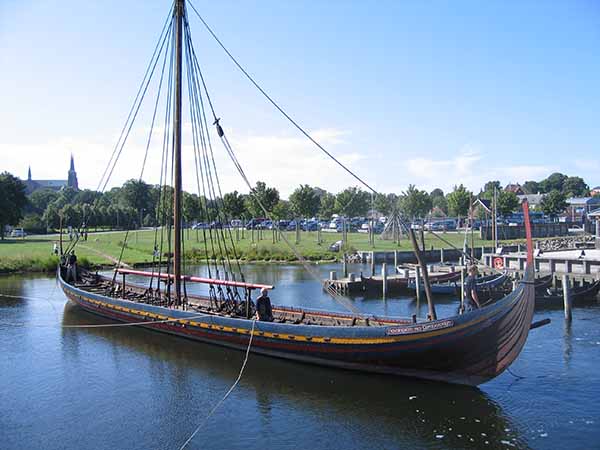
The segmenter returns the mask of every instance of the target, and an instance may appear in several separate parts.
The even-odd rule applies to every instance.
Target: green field
[[[57,258],[51,255],[53,242],[58,242],[58,235],[37,235],[19,239],[6,239],[0,242],[0,272],[29,271],[52,271],[56,266]],[[297,261],[295,254],[281,237],[274,244],[272,230],[254,231],[254,241],[250,230],[231,231],[238,258],[250,261]],[[112,265],[119,257],[126,232],[99,232],[89,234],[87,241],[80,240],[75,248],[80,262],[95,265]],[[296,244],[296,232],[284,232],[285,238],[294,245],[303,257],[311,261],[337,259],[341,256],[339,252],[332,252],[328,250],[331,244],[341,239],[341,233],[321,233],[322,244],[317,244],[317,232],[300,232],[300,242]],[[155,237],[153,229],[129,232],[126,248],[123,253],[123,262],[130,264],[151,263]],[[402,239],[399,245],[391,241],[385,241],[376,235],[374,248],[369,242],[368,234],[349,233],[346,250],[412,250],[409,239]],[[189,262],[203,262],[207,254],[202,231],[184,230],[184,255]],[[425,238],[426,249],[451,247],[432,235],[426,233]],[[444,233],[440,235],[458,248],[462,248],[464,237],[462,233]],[[220,254],[216,242],[214,254],[208,240],[208,256],[212,257]],[[475,233],[475,246],[490,245],[490,241],[481,241]],[[225,230],[229,252],[233,257],[229,236]],[[65,249],[69,242],[67,236],[63,241]],[[162,251],[167,253],[167,246],[164,244]]]

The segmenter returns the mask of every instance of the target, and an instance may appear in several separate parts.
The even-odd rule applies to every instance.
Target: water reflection
[[[236,414],[258,412],[261,420],[260,433],[277,428],[277,433],[288,434],[275,441],[278,447],[297,448],[299,442],[306,443],[308,437],[302,434],[303,427],[312,430],[316,448],[327,448],[317,439],[333,440],[350,448],[450,448],[507,447],[502,441],[524,448],[528,445],[516,432],[517,427],[495,402],[478,389],[407,379],[329,369],[270,358],[252,354],[241,384],[234,395],[223,408]],[[84,339],[88,348],[91,338],[100,357],[109,357],[113,368],[103,369],[118,374],[128,369],[139,371],[140,384],[149,386],[151,392],[161,392],[165,403],[155,404],[161,415],[181,413],[175,405],[187,404],[186,413],[192,415],[196,412],[189,399],[200,397],[212,399],[212,405],[237,376],[244,353],[189,341],[141,329],[128,328],[92,328],[63,330],[76,346]],[[105,323],[104,319],[92,315],[68,303],[64,310],[64,324]],[[255,433],[250,423],[243,425],[240,420],[231,434]],[[232,445],[226,437],[220,436],[219,448]],[[85,364],[86,357],[74,353],[73,358],[81,365]],[[370,440],[356,441],[359,436],[366,439],[370,436],[377,445],[364,445]],[[207,412],[206,407],[196,416],[196,420]],[[136,387],[123,386],[125,392]],[[100,373],[101,378],[108,378],[107,373]]]

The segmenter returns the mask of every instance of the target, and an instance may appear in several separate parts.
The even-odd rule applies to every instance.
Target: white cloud
[[[356,181],[334,163],[304,136],[285,134],[273,135],[239,134],[234,130],[226,130],[227,136],[247,176],[253,185],[258,179],[278,188],[283,197],[287,197],[298,185],[306,183],[336,192],[350,185],[355,185]],[[27,175],[27,167],[31,165],[33,179],[66,179],[70,153],[74,154],[80,187],[95,189],[114,149],[115,135],[106,138],[88,139],[65,137],[36,144],[30,143],[10,145],[0,143],[0,160],[10,162],[9,168],[5,163],[4,168],[23,178]],[[128,179],[139,177],[145,150],[148,129],[132,132],[107,187],[118,186]],[[365,157],[356,151],[348,150],[351,146],[345,139],[349,136],[348,132],[332,128],[323,128],[310,133],[313,137],[349,168],[355,168]],[[214,154],[222,189],[225,193],[236,189],[241,192],[248,192],[247,187],[229,159],[221,143],[216,136],[212,136]],[[195,167],[190,127],[186,124],[184,132],[183,164],[184,189],[197,193]],[[145,169],[145,182],[159,183],[162,146],[162,130],[156,128]]]
[[[439,187],[446,191],[452,190],[453,186],[461,183],[474,192],[478,192],[488,180],[500,180],[503,185],[513,182],[522,183],[527,180],[538,180],[544,178],[557,169],[551,166],[541,165],[514,165],[498,164],[498,158],[486,155],[470,146],[456,153],[454,157],[447,159],[439,159],[418,157],[409,159],[407,163],[408,173],[405,182],[417,185],[420,188],[428,190]]]

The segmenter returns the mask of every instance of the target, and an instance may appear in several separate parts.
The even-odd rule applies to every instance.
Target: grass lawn
[[[7,238],[0,242],[0,272],[54,270],[58,259],[51,254],[53,243],[58,241],[58,235],[37,235],[14,239]],[[265,260],[292,261],[298,259],[282,238],[273,243],[273,234],[272,230],[254,231],[254,243],[250,230],[238,231],[232,230],[231,235],[239,258],[250,260]],[[87,241],[80,240],[75,250],[80,261],[98,265],[111,265],[119,256],[125,236],[125,231],[89,233]],[[328,260],[339,258],[340,254],[327,250],[331,244],[341,239],[341,233],[321,233],[322,244],[317,244],[317,232],[300,232],[300,243],[295,244],[296,232],[284,232],[286,239],[297,248],[304,258],[311,260]],[[151,262],[156,233],[152,230],[130,231],[127,240],[127,245],[123,253],[123,262],[130,264]],[[208,245],[204,245],[203,230],[185,230],[183,242],[185,256],[189,261],[200,262],[204,260],[208,249],[208,255],[220,255],[216,241],[214,245],[214,254],[208,238]],[[374,247],[369,244],[368,235],[361,233],[348,233],[347,250],[413,250],[410,241],[404,238],[399,245],[391,241],[385,241],[376,235]],[[450,246],[432,235],[425,233],[425,248],[450,248]],[[442,237],[457,247],[462,248],[464,237],[463,233],[442,233]],[[491,241],[481,241],[475,233],[474,246],[491,245]],[[228,230],[222,230],[228,241],[229,255],[233,256]],[[63,237],[64,248],[69,244],[68,237]],[[163,253],[167,252],[166,244],[162,248]]]

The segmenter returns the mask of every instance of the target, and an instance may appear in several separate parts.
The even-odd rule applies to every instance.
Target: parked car
[[[306,231],[317,231],[319,227],[319,226],[318,222],[314,221],[307,221],[303,226],[303,230]]]
[[[429,222],[430,223],[425,224],[425,229],[432,231],[454,231],[457,227],[457,222],[453,219],[444,219],[446,220],[441,220]]]
[[[246,229],[250,230],[251,229],[256,229],[260,228],[259,225],[267,219],[263,218],[251,218],[246,224]]]
[[[18,238],[20,237],[22,238],[26,236],[28,234],[21,228],[17,228],[13,229],[10,235],[12,237]]]

